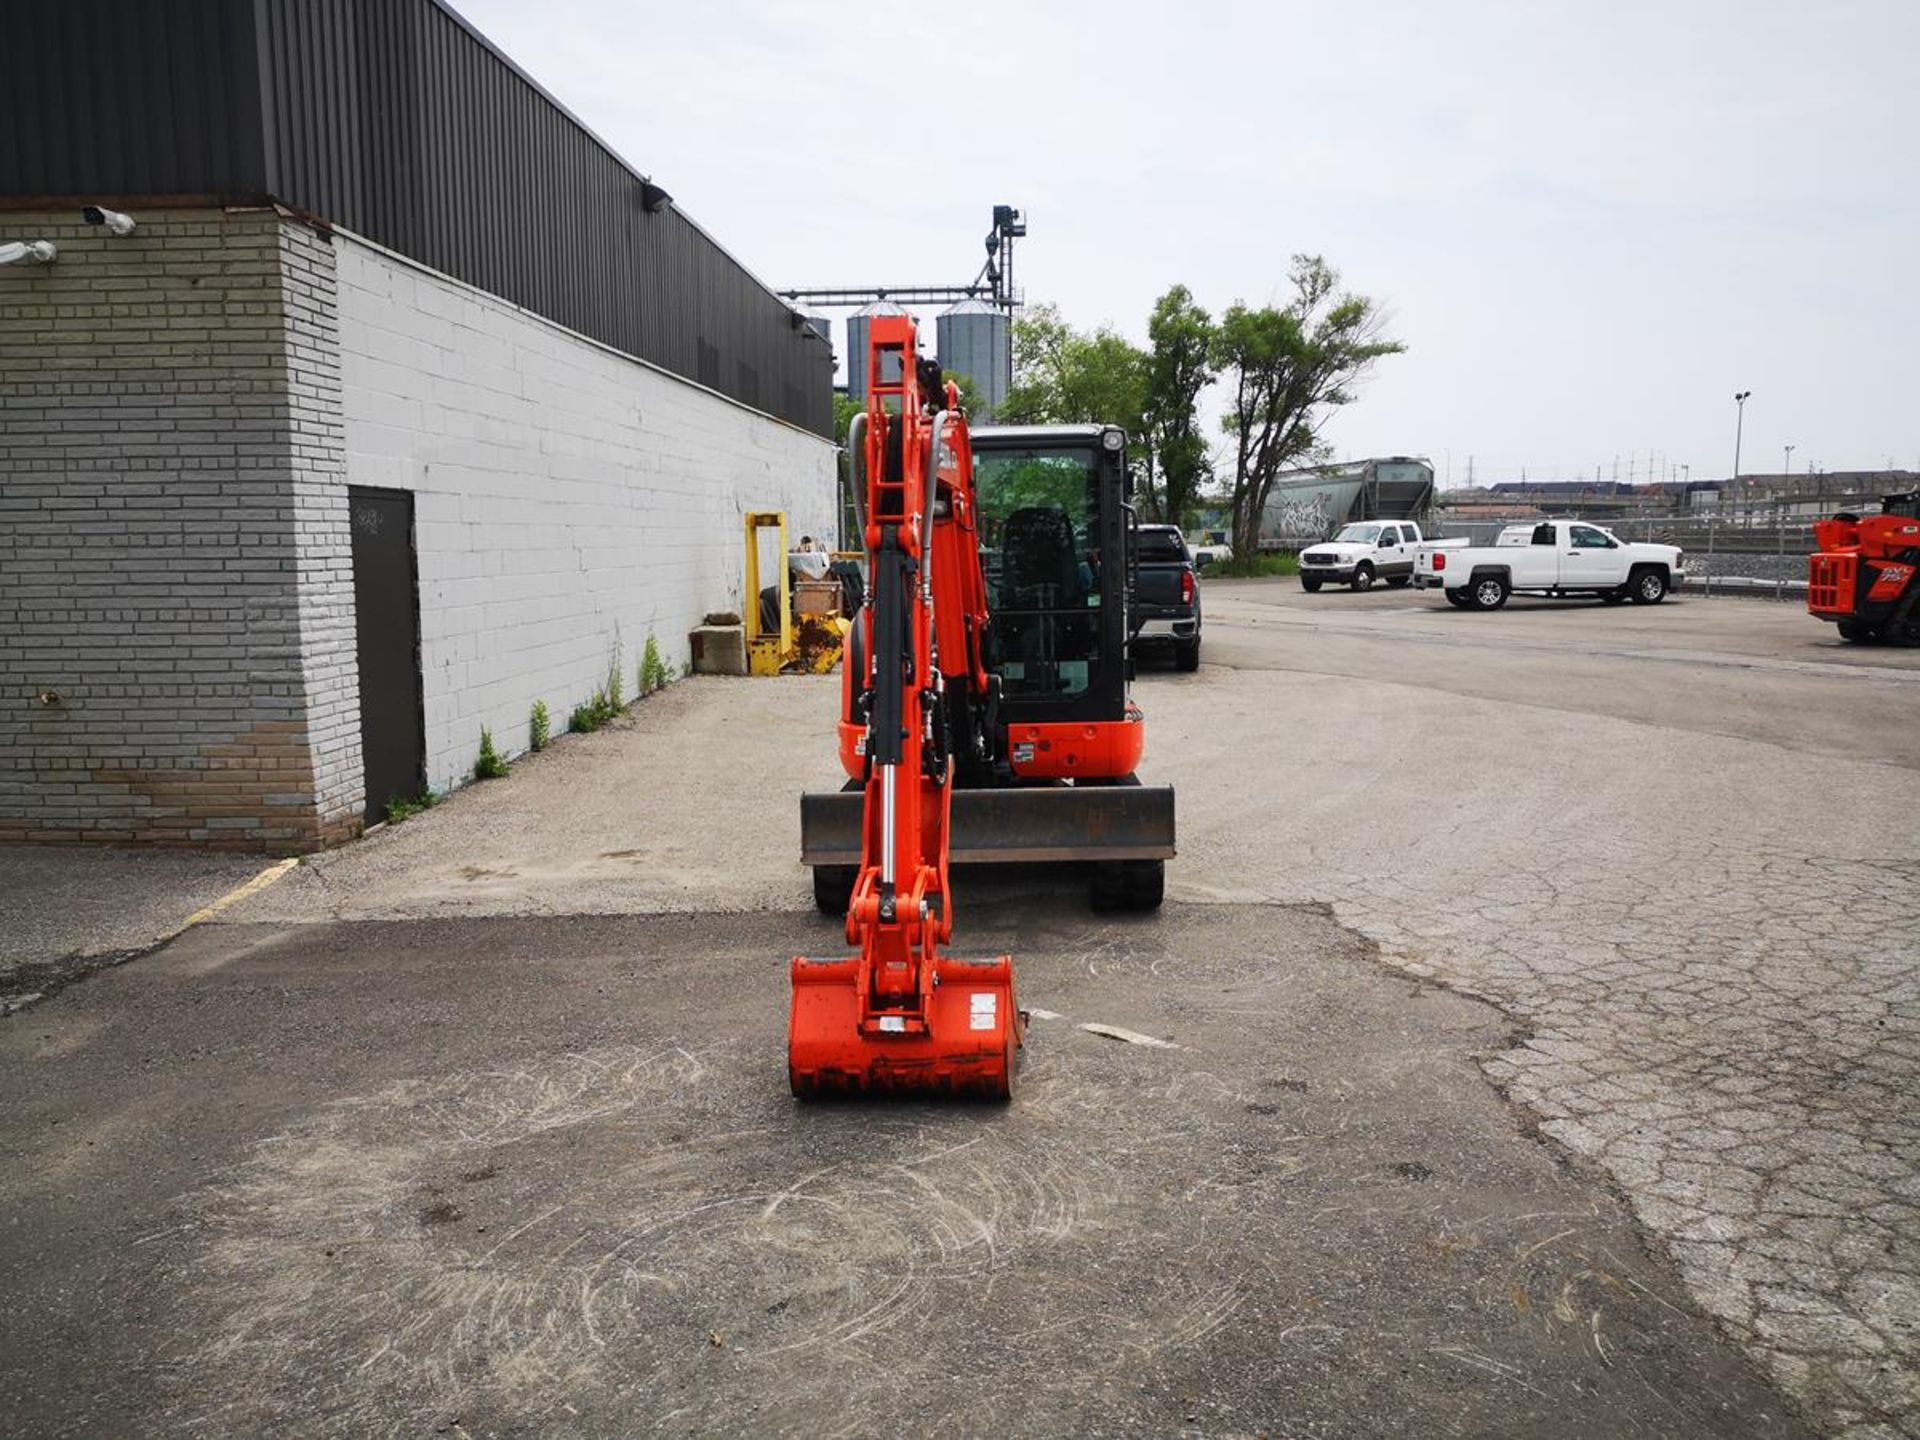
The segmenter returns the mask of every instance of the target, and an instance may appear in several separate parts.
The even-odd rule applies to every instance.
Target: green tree
[[[1213,356],[1231,392],[1231,406],[1224,422],[1236,449],[1230,506],[1235,557],[1252,556],[1257,549],[1261,518],[1279,472],[1312,456],[1328,410],[1350,403],[1376,359],[1405,351],[1404,345],[1384,337],[1384,318],[1375,300],[1339,290],[1339,275],[1319,256],[1295,255],[1289,274],[1295,294],[1287,306],[1251,309],[1238,302],[1227,311],[1218,327]]]
[[[983,404],[977,384],[971,375],[952,371],[943,371],[943,379],[958,386],[960,402],[970,421],[975,424],[987,423],[993,418],[983,413]]]
[[[1066,323],[1054,305],[1034,305],[1013,327],[1014,376],[1012,388],[996,419],[1009,424],[1101,423],[1122,426],[1138,443],[1145,440],[1144,416],[1147,390],[1147,355],[1108,326],[1083,334]]]
[[[1157,301],[1150,318],[1144,410],[1144,437],[1151,464],[1143,491],[1147,509],[1153,517],[1183,527],[1190,521],[1202,486],[1212,477],[1209,447],[1201,431],[1197,408],[1199,395],[1216,378],[1215,329],[1208,311],[1196,304],[1186,286],[1176,284]]]

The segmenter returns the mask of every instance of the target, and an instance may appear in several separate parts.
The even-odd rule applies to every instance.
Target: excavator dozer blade
[[[1151,860],[1175,855],[1174,789],[1169,786],[1074,786],[953,790],[948,855],[954,864]],[[811,866],[849,866],[861,863],[864,797],[860,792],[804,792],[802,796],[802,863]]]
[[[887,1016],[861,1027],[856,956],[821,958],[796,957],[791,964],[793,995],[789,1041],[789,1073],[792,1092],[802,1099],[871,1092],[969,1096],[1000,1100],[1011,1099],[1018,1051],[1023,1041],[1024,1018],[1016,1008],[1011,958],[967,960],[942,957],[934,961],[937,983],[924,1025],[907,1020],[896,1030]]]

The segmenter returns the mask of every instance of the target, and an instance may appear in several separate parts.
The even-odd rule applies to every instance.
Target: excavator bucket
[[[1012,1096],[1017,1055],[1024,1038],[1024,1018],[1016,1008],[1011,958],[966,960],[943,956],[934,961],[934,987],[924,1015],[877,1014],[861,1000],[858,955],[820,959],[796,956],[791,967],[793,990],[789,1040],[789,1079],[794,1094],[804,1100],[839,1094],[916,1092],[1004,1100]]]

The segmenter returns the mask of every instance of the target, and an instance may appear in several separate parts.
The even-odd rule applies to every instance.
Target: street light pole
[[[1785,480],[1791,474],[1791,455],[1795,446],[1788,444],[1784,446],[1785,456],[1785,465],[1782,485],[1776,507],[1777,573],[1776,599],[1784,602],[1786,589],[1785,563],[1784,559],[1785,545],[1785,500],[1788,490]]]
[[[1734,393],[1737,409],[1736,432],[1736,445],[1733,468],[1732,485],[1736,495],[1741,494],[1740,477],[1740,457],[1745,403],[1752,393],[1749,389]]]

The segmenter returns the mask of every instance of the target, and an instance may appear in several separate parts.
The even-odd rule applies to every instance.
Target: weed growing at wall
[[[398,824],[426,810],[433,808],[439,797],[430,789],[424,789],[415,797],[394,799],[388,802],[385,811],[387,824]]]
[[[623,646],[616,637],[613,648],[607,682],[603,693],[608,704],[616,711],[624,708]],[[643,680],[640,690],[644,695],[646,687]]]
[[[639,672],[639,693],[644,696],[669,684],[673,678],[671,670],[661,655],[655,636],[650,632],[647,639]]]
[[[529,748],[535,752],[544,750],[550,742],[551,734],[551,722],[548,708],[544,700],[536,700],[532,706],[529,723]]]
[[[498,751],[490,728],[482,726],[479,754],[474,769],[474,779],[479,780],[503,778],[509,774],[509,766],[506,760]]]
[[[615,704],[605,689],[596,692],[589,701],[574,708],[569,719],[569,730],[576,733],[591,733],[603,727],[620,714],[622,707]]]

